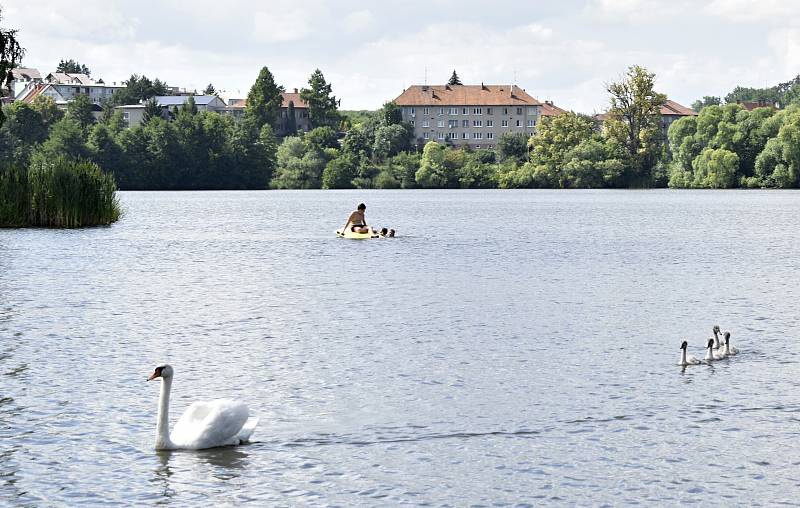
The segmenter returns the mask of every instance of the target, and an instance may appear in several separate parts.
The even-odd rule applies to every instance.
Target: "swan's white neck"
[[[708,346],[707,350],[707,354],[705,358],[707,360],[714,360],[713,351],[713,346]]]
[[[687,365],[687,350],[682,348],[681,353],[681,359],[680,364],[683,365]]]
[[[162,378],[159,401],[158,416],[156,432],[156,449],[170,449],[175,448],[169,436],[169,403],[172,381],[172,377]]]

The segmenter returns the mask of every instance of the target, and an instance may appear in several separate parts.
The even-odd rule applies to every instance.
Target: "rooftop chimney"
[[[294,89],[294,93],[297,94],[298,92],[298,88],[295,87]]]

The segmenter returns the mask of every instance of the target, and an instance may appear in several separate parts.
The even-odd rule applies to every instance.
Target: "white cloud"
[[[253,17],[253,39],[260,42],[271,43],[289,42],[303,39],[312,33],[312,23],[300,7],[288,7],[284,9],[274,9],[256,12]]]
[[[721,17],[736,22],[755,22],[772,21],[778,23],[785,23],[790,18],[798,19],[798,5],[795,1],[783,0],[760,0],[756,3],[751,0],[713,0],[705,7],[704,12],[709,15]]]
[[[769,34],[768,39],[768,43],[775,53],[777,59],[780,63],[785,76],[792,77],[800,73],[800,29],[794,28],[790,29],[779,29]]]
[[[372,27],[374,23],[374,15],[368,10],[359,10],[348,14],[343,21],[343,25],[346,31],[350,33],[362,32]]]

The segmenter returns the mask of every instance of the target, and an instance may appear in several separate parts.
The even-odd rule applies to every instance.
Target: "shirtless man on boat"
[[[366,225],[365,214],[366,206],[364,203],[360,203],[357,208],[357,210],[351,213],[345,226],[341,231],[345,231],[349,226],[352,232],[359,233],[370,233],[370,228]]]

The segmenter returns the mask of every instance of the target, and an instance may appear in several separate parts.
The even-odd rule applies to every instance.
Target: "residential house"
[[[544,109],[543,104],[515,85],[414,85],[404,90],[393,102],[401,107],[403,121],[412,124],[417,144],[422,145],[431,140],[455,146],[478,148],[493,148],[501,136],[506,133],[523,133],[529,136],[533,134]]]
[[[12,100],[17,97],[20,92],[32,83],[42,83],[42,78],[38,69],[32,68],[15,68],[11,70],[12,78],[10,89],[10,96]]]
[[[759,108],[763,108],[780,109],[780,103],[773,103],[769,101],[763,100],[759,100],[757,101],[737,101],[736,103],[740,105],[749,111]]]
[[[289,132],[289,102],[293,103],[296,129],[297,132],[309,132],[313,127],[310,121],[309,114],[308,104],[301,99],[298,89],[296,87],[293,92],[284,92],[282,95],[282,102],[276,126],[276,134],[279,136],[286,136]],[[232,98],[228,100],[227,106],[219,113],[231,115],[237,120],[243,117],[247,103],[246,99]]]
[[[297,132],[309,132],[313,127],[310,120],[308,104],[301,98],[298,89],[295,87],[293,92],[286,92],[282,93],[282,103],[279,115],[279,119],[277,129],[277,135],[282,136],[288,135],[289,118],[288,114],[289,110],[289,103],[292,102],[295,113],[295,123]]]
[[[158,96],[154,97],[158,104],[162,110],[162,117],[168,118],[173,108],[181,107],[188,101],[189,97],[193,97],[198,111],[208,111],[220,113],[224,113],[227,106],[223,100],[216,96],[210,95],[203,95],[195,96],[182,95],[178,96]],[[131,127],[140,124],[143,120],[145,106],[143,102],[139,104],[117,106],[114,111],[121,111],[125,122],[126,126]]]
[[[42,81],[31,80],[16,94],[16,100],[20,100],[28,103],[32,102],[39,96],[46,96],[52,98],[58,106],[62,109],[78,95],[86,95],[94,106],[95,111],[99,112],[103,103],[110,100],[116,90],[125,87],[116,83],[106,84],[101,80],[96,81],[84,74],[50,73]]]

